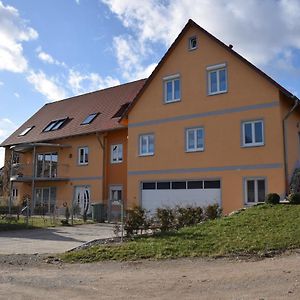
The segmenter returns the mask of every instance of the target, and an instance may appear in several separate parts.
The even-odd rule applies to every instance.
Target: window
[[[220,181],[218,180],[212,180],[208,181],[204,181],[204,189],[220,189]]]
[[[88,163],[88,156],[89,152],[88,147],[82,147],[78,149],[78,164],[81,165],[87,165]]]
[[[189,50],[193,50],[197,48],[197,39],[196,37],[192,37],[190,38],[189,39],[189,45],[188,43]]]
[[[170,189],[170,182],[157,182],[157,189],[163,189],[161,190]]]
[[[13,156],[12,161],[13,164],[19,164],[20,162],[20,154],[16,152],[13,152]]]
[[[208,94],[211,95],[227,92],[227,71],[226,64],[221,64],[219,65],[207,67],[208,75]]]
[[[188,184],[188,189],[203,189],[203,181],[189,181],[187,182]]]
[[[202,128],[191,128],[186,130],[186,151],[189,152],[203,151],[204,149],[204,129]]]
[[[152,134],[148,134],[144,135],[141,135],[139,139],[139,153],[141,156],[154,155],[154,135]]]
[[[56,152],[52,153],[43,153],[37,154],[36,173],[36,177],[41,178],[52,178],[57,177],[58,161],[58,154],[59,153]]]
[[[123,161],[123,146],[122,144],[118,144],[116,145],[111,145],[111,163],[119,163]]]
[[[71,120],[69,118],[65,118],[63,119],[55,120],[50,122],[43,130],[43,132],[47,132],[57,130],[63,127],[67,122],[67,121]]]
[[[168,103],[180,101],[180,93],[181,95],[180,86],[180,80],[179,75],[175,75],[173,76],[165,77],[164,80],[164,99],[165,103]]]
[[[247,204],[257,203],[259,202],[263,202],[265,201],[266,189],[265,179],[261,178],[250,178],[245,180],[245,199]]]
[[[30,126],[32,127],[29,127],[22,131],[19,135],[20,136],[24,136],[30,132],[34,127],[35,126]]]
[[[143,182],[142,185],[142,189],[145,190],[155,190],[156,188],[156,182]]]
[[[18,189],[17,188],[13,188],[12,191],[12,198],[14,199],[18,198]]]
[[[46,187],[42,188],[36,188],[35,190],[34,205],[34,213],[40,214],[47,213],[53,213],[55,208],[56,200],[56,188],[54,187]]]
[[[243,139],[243,146],[247,147],[256,146],[260,146],[264,145],[263,122],[262,120],[257,120],[259,121],[250,121],[244,122],[242,123]]]
[[[83,120],[84,121],[80,124],[82,125],[86,125],[92,123],[94,119],[98,116],[99,113],[93,113],[89,115]]]
[[[175,181],[173,182],[172,183],[172,189],[186,189],[186,181]]]

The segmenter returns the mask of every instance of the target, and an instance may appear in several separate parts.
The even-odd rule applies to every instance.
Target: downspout
[[[284,159],[284,163],[285,181],[285,193],[287,196],[288,192],[289,184],[288,172],[288,168],[287,149],[287,132],[286,121],[298,106],[299,105],[299,101],[297,97],[293,96],[293,97],[295,101],[294,105],[291,110],[287,113],[283,119],[283,145]]]

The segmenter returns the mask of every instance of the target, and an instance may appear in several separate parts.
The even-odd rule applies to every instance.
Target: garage
[[[142,182],[141,185],[142,207],[151,213],[155,213],[157,208],[170,207],[172,208],[178,205],[183,206],[199,206],[204,207],[213,204],[219,204],[221,207],[221,184],[220,180],[182,180],[180,181],[154,181]]]

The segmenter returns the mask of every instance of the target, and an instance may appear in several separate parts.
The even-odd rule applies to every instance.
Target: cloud
[[[20,97],[19,93],[15,92],[14,95],[16,98],[20,98]]]
[[[37,72],[33,70],[30,70],[26,78],[28,82],[34,86],[35,90],[45,96],[47,100],[51,101],[55,101],[63,99],[67,97],[67,92],[61,87],[60,87],[55,78],[51,77],[48,78],[46,74],[42,71]]]
[[[28,67],[28,63],[26,58],[24,56],[23,51],[22,42],[25,42],[36,39],[38,35],[37,31],[27,25],[25,21],[20,17],[18,10],[13,7],[8,5],[6,7],[0,0],[0,70],[2,70],[19,73],[26,71]]]
[[[112,76],[103,77],[96,73],[91,73],[83,74],[78,71],[71,69],[69,70],[68,81],[69,87],[74,94],[80,94],[97,90],[117,85],[121,84],[119,80],[111,77]]]
[[[12,121],[7,118],[4,118],[0,119],[0,142],[4,141],[8,136],[16,130],[18,126],[12,122]],[[0,148],[0,166],[1,168],[4,164],[4,148]]]
[[[58,66],[61,66],[66,67],[66,64],[55,59],[50,54],[43,51],[42,51],[41,47],[38,47],[36,50],[38,54],[38,58],[42,61],[49,64],[54,64]]]
[[[3,86],[4,84],[4,82],[0,81],[0,86]]]
[[[140,49],[153,49],[158,46],[169,47],[188,20],[190,18],[227,44],[233,44],[235,50],[255,64],[262,66],[270,64],[280,56],[283,60],[285,56],[289,60],[288,56],[282,54],[291,49],[300,49],[300,9],[299,0],[290,0],[268,1],[254,0],[246,1],[241,5],[241,0],[212,0],[208,1],[182,0],[162,1],[150,0],[144,1],[120,0],[101,0],[117,17],[127,29],[128,35],[114,38],[116,54],[120,67],[125,67],[129,70],[142,68],[145,60],[150,59],[152,51],[145,51],[140,55],[135,51],[135,45],[140,43]],[[133,57],[126,61],[125,57],[130,57],[125,53],[133,50]],[[138,67],[133,66],[137,63]]]

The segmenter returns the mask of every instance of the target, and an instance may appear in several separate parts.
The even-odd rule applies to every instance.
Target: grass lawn
[[[29,229],[40,228],[51,227],[62,226],[61,222],[59,221],[62,219],[54,219],[50,217],[48,217],[34,216],[29,218],[28,227],[26,223],[26,219],[24,216],[20,216],[19,220],[17,221],[14,217],[12,220],[2,219],[0,217],[0,231],[14,230],[21,229]],[[76,225],[84,224],[83,220],[75,219],[74,220],[73,224]],[[71,220],[68,222],[71,223]]]
[[[197,226],[180,229],[179,231],[166,234],[160,234],[149,237],[138,237],[131,241],[121,244],[102,246],[96,246],[83,250],[66,253],[60,256],[64,261],[73,262],[73,261],[88,262],[107,260],[134,260],[147,258],[156,259],[187,257],[214,256],[212,257],[234,254],[262,254],[271,251],[282,251],[294,248],[300,248],[300,205],[260,205],[249,209],[229,217],[224,217],[220,219],[206,222]]]

